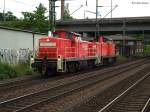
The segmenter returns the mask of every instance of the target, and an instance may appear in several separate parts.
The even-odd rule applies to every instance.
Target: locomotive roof
[[[57,30],[53,32],[65,32],[73,34],[77,36],[81,36],[81,34],[75,32],[71,32],[63,30]]]

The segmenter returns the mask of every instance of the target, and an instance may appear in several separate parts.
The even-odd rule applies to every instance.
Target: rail
[[[130,91],[136,86],[140,83],[146,78],[150,75],[150,72],[148,73],[137,81],[131,86],[119,95],[105,106],[100,110],[97,112],[103,112],[110,108],[113,104],[114,104],[121,98]]]
[[[40,104],[44,103],[44,102],[53,100],[53,99],[62,97],[62,96],[70,94],[70,92],[74,92],[80,89],[81,88],[86,88],[90,86],[94,85],[99,82],[113,77],[113,76],[120,75],[120,73],[124,72],[130,69],[130,70],[142,64],[140,62],[138,65],[132,64],[134,65],[133,68],[132,68],[128,66],[128,68],[122,70],[120,69],[115,73],[114,73],[109,76],[104,75],[106,74],[104,73],[109,72],[112,70],[103,72],[104,77],[102,79],[101,75],[98,74],[100,73],[91,76],[87,75],[90,77],[86,77],[79,79],[75,80],[72,82],[64,84],[56,85],[58,86],[48,88],[44,90],[41,90],[37,92],[21,96],[17,98],[9,99],[11,100],[5,101],[0,103],[1,104],[1,108],[8,109],[14,109],[15,111],[16,112],[22,112],[24,110],[29,109],[33,107],[35,107]],[[27,99],[31,99],[29,98],[33,98],[31,103],[29,100],[25,100]],[[61,90],[63,92],[57,92]],[[64,87],[65,89],[61,88]],[[124,68],[126,67],[121,67]],[[67,87],[68,89],[65,88]],[[118,69],[117,67],[116,69]],[[143,64],[143,61],[142,62]],[[54,91],[55,90],[57,91]]]
[[[150,97],[144,106],[141,112],[146,112],[149,104],[150,104]]]

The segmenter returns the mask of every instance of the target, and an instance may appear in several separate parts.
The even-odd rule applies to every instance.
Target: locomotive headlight
[[[58,58],[58,61],[61,61],[61,58]]]
[[[34,58],[32,56],[30,60],[31,64],[34,63]]]

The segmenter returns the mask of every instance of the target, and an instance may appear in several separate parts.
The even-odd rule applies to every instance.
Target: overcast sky
[[[150,16],[150,0],[112,0],[113,2],[113,7],[116,5],[118,5],[117,9],[116,7],[112,14],[113,17],[129,17],[146,16]],[[32,12],[35,8],[37,6],[41,3],[48,9],[48,0],[5,0],[6,4],[6,11],[10,11],[14,13],[16,16],[21,17],[21,12],[26,11]],[[86,0],[74,0],[72,1],[67,1],[64,3],[69,3],[69,7],[70,13],[74,12],[77,9],[82,5],[83,5],[83,7],[72,15],[75,18],[79,19],[83,19],[85,10],[89,10],[90,11],[95,12],[95,8],[96,0],[87,0],[87,7],[86,4]],[[110,12],[111,6],[110,8],[111,2],[111,0],[98,0],[99,7],[100,6],[104,6],[99,8],[98,10],[101,15],[101,17],[103,17],[109,12]],[[95,18],[95,14],[94,14],[87,12],[85,13],[85,17],[91,18]],[[2,12],[4,8],[4,0],[0,0],[0,12]],[[60,17],[60,7],[58,8],[56,8],[57,15],[57,19],[61,18]],[[60,1],[57,1],[55,5],[60,6]],[[109,15],[106,17],[110,17],[110,14]]]

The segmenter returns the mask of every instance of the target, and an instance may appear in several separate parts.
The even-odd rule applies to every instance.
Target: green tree
[[[5,17],[6,23],[8,21],[12,21],[17,20],[17,17],[14,15],[13,14],[11,11],[7,11],[9,12],[5,13]],[[0,21],[3,21],[4,19],[4,14],[2,13],[0,13]]]
[[[36,32],[40,32],[45,33],[48,31],[48,19],[45,15],[45,14],[47,10],[44,6],[44,5],[40,3],[38,7],[36,7],[35,11],[31,12],[22,12],[23,17],[22,19],[18,19],[17,17],[13,15],[13,13],[9,11],[5,14],[6,16],[5,15],[6,19],[6,22],[3,22],[3,14],[1,12],[0,15],[0,21],[2,21],[0,24],[2,26],[8,27],[21,29],[24,30],[28,30]]]
[[[13,15],[14,14],[10,11],[8,11],[5,15],[6,21],[12,21],[17,20],[17,17]]]
[[[29,12],[22,12],[22,14],[24,17],[22,21],[22,22],[21,21],[20,19],[21,24],[22,23],[21,25],[23,28],[24,29],[29,30],[33,30],[34,24],[34,14]]]
[[[48,28],[48,24],[47,17],[46,18],[45,14],[47,10],[42,4],[39,4],[38,8],[37,6],[36,9],[34,12],[34,25],[35,23],[34,28],[36,32],[36,30],[42,32],[47,32]]]
[[[34,13],[28,12],[22,12],[23,16],[24,16],[23,21],[23,23],[24,29],[36,31],[34,32],[47,32],[48,25],[47,22],[48,24],[47,17],[45,15],[47,9],[41,4],[40,3],[38,7],[36,7],[36,10],[32,12]]]
[[[0,26],[8,27],[12,28],[16,28],[15,25],[16,27],[16,23],[18,23],[18,19],[15,15],[14,16],[12,12],[8,11],[9,12],[5,13],[5,23],[4,20],[4,14],[2,13],[0,13]]]
[[[0,13],[0,21],[3,21],[3,13]]]

